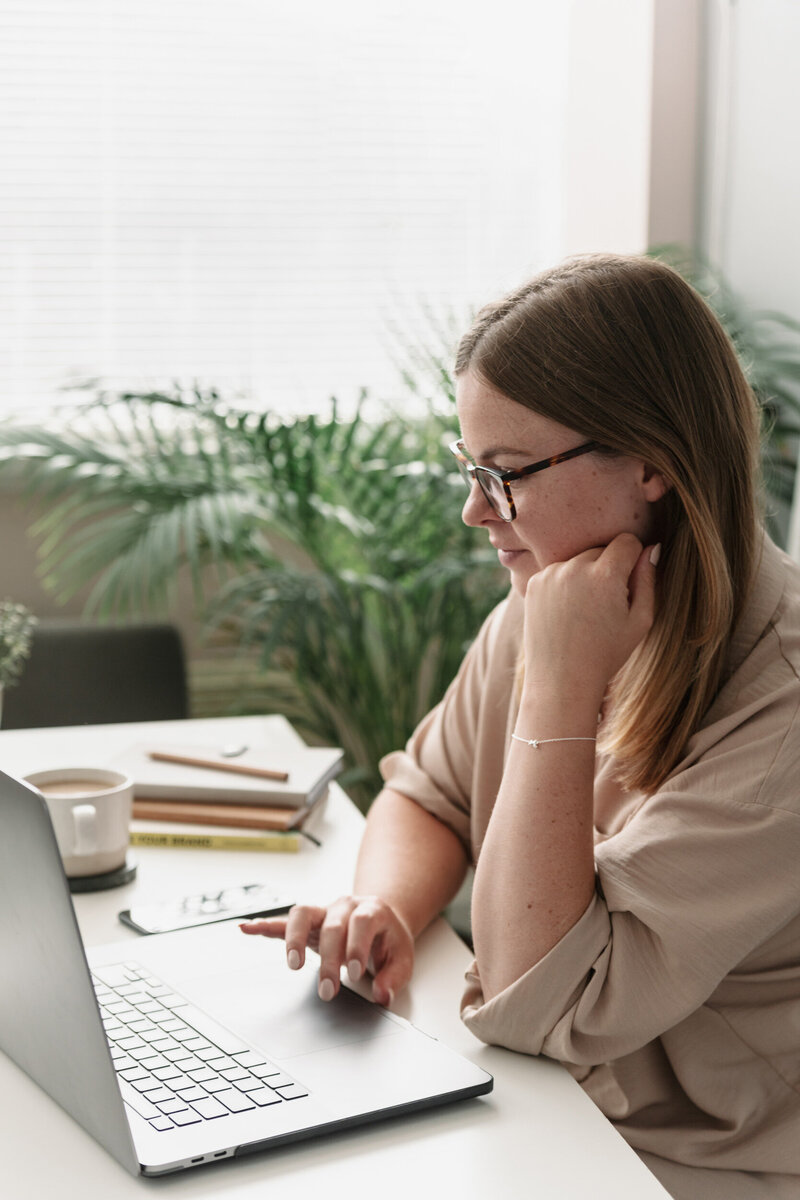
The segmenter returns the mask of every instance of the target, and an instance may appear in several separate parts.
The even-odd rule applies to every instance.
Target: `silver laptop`
[[[493,1077],[396,1016],[364,1000],[346,988],[329,1004],[318,1000],[314,971],[288,972],[281,944],[242,936],[233,922],[156,936],[84,952],[46,804],[29,786],[0,773],[0,961],[7,964],[0,986],[0,1047],[132,1174],[159,1175],[491,1091]]]

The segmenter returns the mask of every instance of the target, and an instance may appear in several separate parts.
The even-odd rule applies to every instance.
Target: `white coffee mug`
[[[68,877],[92,876],[111,872],[124,865],[128,845],[133,796],[133,782],[125,775],[112,769],[73,767],[42,771],[27,775],[24,779],[42,794],[49,810],[65,871]]]

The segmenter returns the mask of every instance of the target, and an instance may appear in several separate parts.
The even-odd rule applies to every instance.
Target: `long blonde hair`
[[[611,712],[600,747],[614,754],[623,784],[652,793],[672,770],[723,683],[728,645],[744,606],[753,574],[758,532],[759,416],[756,402],[729,339],[709,307],[675,271],[656,260],[631,256],[592,255],[574,259],[541,274],[503,299],[482,309],[457,349],[456,375],[470,370],[507,397],[602,444],[608,452],[642,458],[672,485],[657,507],[663,566],[659,567],[656,617],[649,633],[613,681]]]

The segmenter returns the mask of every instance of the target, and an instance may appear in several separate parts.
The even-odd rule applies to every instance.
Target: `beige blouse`
[[[677,1197],[736,1196],[734,1172],[773,1173],[750,1177],[751,1195],[800,1195],[800,575],[799,568],[766,539],[755,588],[732,645],[727,681],[668,781],[651,798],[624,792],[613,779],[613,762],[598,756],[596,771],[596,895],[579,921],[541,961],[496,997],[484,1002],[476,964],[468,974],[461,1016],[476,1036],[487,1042],[560,1060],[655,1171],[664,1159],[664,1181]],[[522,603],[513,592],[488,618],[442,702],[422,722],[403,751],[386,756],[381,767],[390,786],[421,804],[455,831],[476,861],[498,791],[515,718],[514,671],[521,635]],[[772,1180],[776,1187],[762,1193],[755,1188]]]

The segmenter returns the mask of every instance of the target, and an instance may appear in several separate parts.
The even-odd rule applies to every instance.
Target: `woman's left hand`
[[[525,599],[525,689],[532,688],[540,695],[556,690],[562,700],[574,696],[576,701],[591,698],[599,710],[607,685],[649,631],[654,618],[655,572],[653,546],[644,547],[635,534],[621,533],[605,547],[591,548],[565,562],[551,564],[529,579]]]

